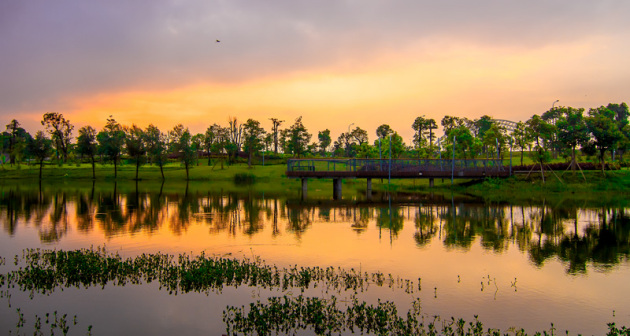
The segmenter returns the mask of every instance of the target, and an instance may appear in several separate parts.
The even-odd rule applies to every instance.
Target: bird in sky
[[[217,43],[219,43],[221,41],[217,39],[216,42]]]

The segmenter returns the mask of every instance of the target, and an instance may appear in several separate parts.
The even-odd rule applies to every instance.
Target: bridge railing
[[[437,171],[468,170],[482,169],[486,171],[505,171],[507,168],[500,159],[392,159],[391,161],[388,159],[289,159],[287,162],[287,171],[336,172],[379,171],[403,172],[407,170]]]

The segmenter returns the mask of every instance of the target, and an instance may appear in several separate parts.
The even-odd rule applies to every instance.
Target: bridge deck
[[[287,177],[294,178],[386,178],[390,177],[395,178],[471,178],[496,177],[507,177],[511,175],[511,167],[503,164],[502,160],[494,159],[472,159],[466,160],[458,159],[454,160],[446,159],[401,159],[391,160],[359,159],[290,159],[287,163]]]

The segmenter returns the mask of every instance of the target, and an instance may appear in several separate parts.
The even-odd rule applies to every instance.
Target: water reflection
[[[272,237],[291,234],[298,242],[315,225],[322,223],[346,223],[357,236],[369,230],[378,230],[381,237],[396,245],[405,226],[413,226],[413,240],[418,248],[423,248],[434,242],[442,243],[445,248],[466,251],[477,241],[485,249],[494,253],[505,253],[512,244],[528,256],[532,263],[539,267],[552,257],[565,261],[567,273],[583,273],[591,261],[604,270],[628,259],[630,252],[630,217],[628,209],[620,207],[594,208],[545,204],[533,205],[486,204],[460,197],[400,198],[377,195],[369,201],[296,200],[261,195],[253,191],[242,193],[230,193],[218,191],[190,191],[188,187],[179,192],[165,192],[163,184],[158,191],[139,191],[138,183],[122,192],[114,181],[107,189],[88,188],[79,190],[54,189],[20,190],[16,188],[5,188],[0,195],[0,222],[6,235],[13,236],[23,227],[34,227],[43,243],[61,242],[71,230],[85,235],[99,233],[106,237],[154,233],[166,229],[174,236],[182,235],[193,225],[206,226],[209,235],[224,233],[234,236],[256,236],[270,233]]]

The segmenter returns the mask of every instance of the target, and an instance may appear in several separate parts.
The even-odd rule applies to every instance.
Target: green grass
[[[492,201],[523,201],[554,198],[563,199],[567,198],[609,203],[627,203],[630,189],[630,171],[626,169],[615,171],[607,171],[605,176],[599,171],[585,171],[586,182],[579,172],[556,172],[560,179],[548,172],[544,184],[540,174],[532,172],[531,176],[517,175],[507,179],[488,179],[484,181],[475,181],[457,178],[451,186],[451,179],[434,179],[434,188],[430,188],[428,179],[413,179],[393,180],[390,185],[387,179],[372,179],[372,187],[374,192],[428,193],[449,193],[467,194]],[[146,164],[140,168],[138,190],[173,192],[219,190],[232,192],[265,193],[272,195],[284,195],[290,197],[299,197],[301,188],[300,180],[286,178],[286,164],[281,164],[249,167],[245,164],[226,165],[221,170],[220,165],[208,166],[203,163],[190,169],[190,182],[186,184],[186,173],[183,166],[173,163],[164,167],[165,181],[163,185],[159,167]],[[92,168],[88,163],[79,165],[47,165],[44,169],[42,181],[44,188],[82,188],[88,190],[92,188]],[[113,165],[102,165],[98,164],[96,168],[96,180],[94,184],[96,189],[112,189],[115,183],[118,192],[136,191],[135,166],[130,164],[122,165],[118,167],[118,177],[114,178]],[[15,184],[23,188],[39,188],[39,167],[24,165],[11,167],[6,165],[0,169],[0,183],[5,186]],[[308,179],[308,198],[330,198],[332,194],[332,181],[328,179]],[[366,193],[366,179],[343,179],[343,197],[354,197]]]

